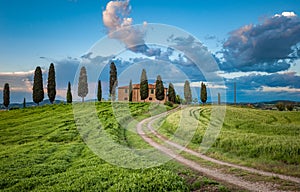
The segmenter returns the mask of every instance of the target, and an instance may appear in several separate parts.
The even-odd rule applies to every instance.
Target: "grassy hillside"
[[[300,112],[293,112],[265,111],[246,108],[231,107],[227,107],[223,127],[217,140],[213,146],[208,152],[209,155],[221,159],[258,168],[285,174],[300,176]],[[192,111],[191,110],[191,115],[195,116],[200,122],[197,130],[190,145],[191,148],[198,149],[210,119],[211,107],[205,106]],[[180,119],[180,112],[170,115],[159,130],[162,134],[171,135],[175,132]]]
[[[138,169],[139,170],[121,168],[108,163],[93,153],[91,149],[83,142],[83,138],[75,124],[74,111],[72,105],[59,104],[8,111],[0,111],[0,191],[96,191],[189,191],[202,190],[229,191],[228,188],[189,169],[173,161],[167,163],[156,168]],[[118,114],[122,109],[122,105],[117,105],[112,107],[111,103],[96,103],[96,112],[103,128],[115,142],[123,146],[130,148],[145,148],[150,147],[134,132],[123,129],[126,124],[130,122],[130,118],[124,117],[116,121]],[[129,105],[130,115],[137,122],[143,119],[170,109],[169,107],[152,105],[148,103],[135,103]],[[79,113],[87,116],[91,115],[90,110],[83,105],[80,109]],[[124,158],[124,154],[118,154],[120,159]],[[84,123],[90,124],[88,117]],[[232,186],[228,186],[234,190],[236,189]]]
[[[26,190],[41,191],[107,191],[129,190],[134,191],[158,191],[163,189],[169,191],[175,190],[184,191],[188,189],[187,184],[177,173],[162,167],[139,170],[123,169],[109,164],[102,160],[91,151],[83,142],[75,126],[73,113],[71,105],[52,105],[5,112],[0,112],[0,173],[1,177],[0,184],[0,190],[9,191],[22,191]],[[110,103],[97,104],[99,119],[104,122],[107,129],[112,129],[111,132],[120,143],[127,145],[127,139],[119,124],[115,122],[112,116],[112,109]],[[136,104],[130,107],[134,114],[144,114],[139,118],[149,116],[148,109],[150,104]]]

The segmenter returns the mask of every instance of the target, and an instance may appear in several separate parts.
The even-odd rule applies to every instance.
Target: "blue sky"
[[[185,1],[181,0],[131,0],[128,4],[131,13],[127,12],[125,18],[133,18],[131,24],[154,23],[167,24],[181,28],[201,41],[216,58],[220,68],[219,75],[224,78],[226,85],[228,102],[232,100],[231,88],[234,81],[238,81],[239,101],[252,102],[266,100],[289,99],[300,101],[300,63],[298,50],[290,51],[290,47],[299,47],[299,27],[300,1],[292,0],[247,0],[243,1],[233,0],[189,0]],[[106,36],[111,29],[104,25],[102,14],[107,8],[108,1],[98,0],[9,0],[0,0],[0,86],[9,81],[12,90],[11,97],[12,102],[21,102],[25,96],[29,102],[31,100],[30,85],[32,78],[32,72],[38,64],[44,69],[46,77],[48,67],[52,61],[56,66],[58,86],[58,99],[64,99],[65,90],[68,81],[73,81],[76,68],[82,58],[98,40]],[[192,78],[196,87],[198,81],[206,81],[200,78]],[[193,68],[187,67],[184,72],[192,74]],[[249,48],[251,43],[258,43],[259,46]],[[282,12],[289,12],[290,16],[283,16]],[[63,69],[67,69],[70,74],[66,75]],[[272,39],[268,38],[275,34],[279,34]],[[255,36],[259,31],[264,34]],[[249,42],[242,42],[246,38]],[[0,100],[2,103],[2,92]],[[240,51],[235,55],[236,50]]]

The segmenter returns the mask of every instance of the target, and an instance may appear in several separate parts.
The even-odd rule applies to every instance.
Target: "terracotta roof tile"
[[[140,84],[134,84],[132,85],[133,89],[140,89]],[[155,88],[155,84],[148,84],[148,88],[153,89]],[[118,89],[129,89],[129,86],[121,86],[123,87],[118,87]]]

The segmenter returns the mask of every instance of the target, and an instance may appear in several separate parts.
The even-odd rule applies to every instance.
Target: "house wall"
[[[118,89],[118,101],[128,101],[129,99],[129,90],[127,89]]]
[[[129,89],[125,88],[119,88],[118,91],[118,101],[129,101]],[[140,93],[140,89],[138,88],[134,88],[132,94],[132,101],[135,102],[144,102],[144,100],[141,100]],[[158,102],[160,101],[156,100],[155,95],[155,88],[149,88],[149,95],[145,102]],[[165,88],[165,99],[162,101],[159,102],[163,102],[164,102],[168,100],[167,95],[167,88]]]

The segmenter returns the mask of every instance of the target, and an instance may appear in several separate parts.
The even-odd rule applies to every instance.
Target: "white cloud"
[[[132,25],[134,20],[130,17],[128,17],[131,11],[131,7],[129,4],[129,0],[125,0],[127,1],[111,1],[107,4],[106,9],[102,12],[104,26],[108,29],[108,34],[110,38],[112,38],[117,39],[121,41],[125,44],[127,48],[132,48],[138,45],[144,45],[144,38],[145,34],[144,30],[135,28]],[[146,21],[143,25],[147,25]]]
[[[212,89],[227,89],[228,87],[224,85],[221,85],[210,82],[203,82],[205,84],[207,88]],[[201,86],[201,84],[202,82],[191,82],[190,85],[190,87],[196,88],[200,88]],[[184,87],[184,83],[174,83],[174,86],[183,87]]]
[[[31,77],[33,77],[34,73],[34,71],[30,71],[26,72],[16,72],[0,73],[0,84],[9,83],[11,90],[14,91],[31,92],[32,90],[32,86]]]
[[[275,14],[274,18],[275,17],[283,17],[281,16],[288,17],[296,17],[297,15],[293,12],[283,12],[280,14]]]
[[[231,32],[229,37],[223,44],[223,50],[219,51],[223,54],[216,58],[223,57],[220,63],[220,68],[225,71],[232,72],[240,71],[243,72],[258,71],[271,73],[288,70],[295,61],[300,57],[299,53],[300,29],[300,18],[293,12],[283,12],[272,17],[266,18],[261,22],[255,25],[252,24],[243,26],[238,29]]]
[[[263,87],[259,88],[260,91],[265,92],[299,92],[300,94],[300,88],[283,87],[275,87],[261,86]]]
[[[246,76],[253,75],[266,75],[269,73],[265,72],[232,72],[228,73],[223,71],[220,71],[216,73],[221,77],[222,77],[226,79],[233,79]]]
[[[103,22],[106,27],[112,32],[119,29],[123,26],[126,26],[131,25],[132,21],[132,18],[128,18],[125,16],[128,16],[130,12],[131,9],[129,5],[129,1],[111,1],[107,4],[106,8],[107,9],[103,11]]]
[[[30,70],[32,71],[20,72],[0,72],[0,76],[24,76],[33,75],[34,74],[34,70]]]

